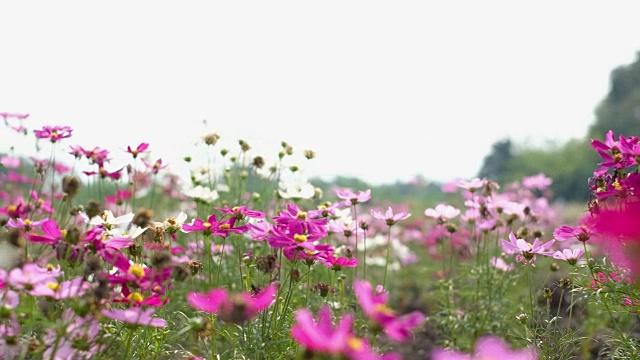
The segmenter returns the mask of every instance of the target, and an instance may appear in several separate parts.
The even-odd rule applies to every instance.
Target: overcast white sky
[[[612,68],[633,62],[640,47],[640,1],[348,1],[119,1],[101,2],[75,1],[21,1],[0,3],[0,111],[30,113],[26,125],[31,129],[46,125],[70,125],[75,135],[63,145],[99,146],[121,154],[124,147],[149,141],[152,158],[161,158],[175,171],[186,172],[182,157],[193,153],[193,145],[204,133],[217,132],[232,150],[242,138],[253,147],[252,154],[274,158],[283,139],[299,151],[310,148],[318,154],[306,167],[308,176],[355,176],[374,184],[408,180],[417,174],[439,181],[474,177],[493,143],[506,137],[535,144],[584,136],[594,117],[594,108],[606,95]],[[7,151],[9,137],[3,127],[0,151]]]

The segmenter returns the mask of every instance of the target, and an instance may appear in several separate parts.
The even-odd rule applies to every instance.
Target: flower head
[[[126,151],[132,155],[134,159],[137,158],[138,155],[144,152],[148,149],[149,145],[150,144],[146,143],[142,142],[144,143],[139,144],[135,149],[130,146],[127,146],[127,150]]]
[[[187,302],[195,309],[209,313],[216,314],[224,321],[238,324],[244,322],[267,308],[274,302],[277,289],[277,285],[271,283],[269,286],[256,294],[252,294],[248,292],[234,293],[230,293],[223,289],[212,289],[207,293],[191,292],[187,294]]]
[[[158,327],[166,327],[166,321],[160,318],[152,317],[155,310],[154,308],[149,308],[145,310],[141,308],[132,307],[134,308],[122,309],[104,309],[100,312],[105,316],[111,319],[120,321],[131,324]]]
[[[40,130],[34,130],[34,133],[38,139],[49,139],[53,143],[57,142],[62,139],[71,137],[72,129],[68,126],[45,126]]]
[[[388,226],[392,226],[398,221],[406,219],[412,215],[406,212],[402,212],[394,213],[391,207],[388,207],[387,211],[383,214],[382,212],[372,209],[370,214],[375,218],[380,220],[384,220]]]
[[[536,360],[537,356],[534,349],[528,348],[516,350],[512,350],[505,341],[498,337],[492,336],[485,336],[478,339],[476,342],[473,353],[467,354],[451,350],[440,348],[436,348],[432,353],[432,360],[486,360],[490,359],[529,360]]]
[[[390,338],[396,341],[406,341],[411,335],[411,331],[415,328],[421,326],[425,320],[424,314],[418,310],[402,316],[397,316],[392,309],[387,306],[388,294],[382,288],[378,291],[374,292],[369,282],[362,280],[355,280],[353,287],[358,301],[364,312],[372,322],[381,327]]]
[[[331,311],[328,305],[323,305],[318,312],[318,320],[314,321],[311,311],[303,308],[296,311],[295,316],[295,322],[291,330],[291,335],[296,341],[307,349],[313,352],[337,355],[343,353],[347,345],[348,338],[352,331],[352,326],[354,318],[352,314],[345,314],[334,328]]]

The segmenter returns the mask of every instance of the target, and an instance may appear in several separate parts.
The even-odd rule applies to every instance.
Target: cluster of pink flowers
[[[295,323],[291,330],[292,337],[309,351],[314,354],[341,355],[349,359],[400,359],[400,355],[395,353],[380,355],[373,350],[367,340],[358,337],[354,331],[353,326],[355,315],[351,313],[344,314],[334,327],[330,306],[324,304],[319,311],[318,320],[314,321],[312,312],[304,308],[297,310],[295,316]],[[359,303],[363,311],[373,326],[374,334],[381,330],[392,340],[402,342],[410,339],[412,331],[424,323],[425,317],[422,312],[416,311],[400,316],[396,315],[392,309],[387,306],[388,295],[383,288],[378,288],[374,291],[369,282],[362,280],[355,280],[353,287]]]

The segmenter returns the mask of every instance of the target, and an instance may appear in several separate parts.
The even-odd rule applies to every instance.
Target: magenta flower
[[[42,219],[37,221],[33,221],[29,219],[18,218],[16,219],[9,219],[6,225],[7,227],[16,228],[20,228],[24,230],[26,232],[30,232],[33,228],[41,226],[44,222],[48,220],[47,218]]]
[[[39,243],[52,245],[56,245],[59,241],[63,239],[63,233],[59,228],[55,220],[51,219],[45,219],[41,224],[41,229],[44,235],[31,234],[27,234],[28,240],[35,243]]]
[[[640,200],[624,201],[617,209],[602,209],[598,215],[594,218],[594,223],[593,230],[599,234],[597,241],[606,251],[610,253],[615,263],[630,270],[637,281],[640,277],[640,263],[638,259],[640,256],[640,223],[638,220],[640,217]]]
[[[225,204],[224,208],[219,208],[221,207],[215,208],[223,213],[231,215],[235,217],[239,220],[243,220],[248,217],[249,218],[261,219],[266,217],[266,214],[263,212],[254,210],[250,210],[245,206],[236,206],[232,208]]]
[[[388,297],[388,293],[382,289],[374,293],[372,288],[369,282],[362,280],[356,280],[353,285],[354,291],[361,307],[365,313],[373,323],[381,327],[390,338],[396,341],[404,341],[410,338],[413,329],[422,325],[426,319],[424,314],[418,310],[402,316],[395,315],[394,311],[387,306]]]
[[[398,221],[406,219],[412,215],[406,212],[401,212],[394,214],[392,208],[388,207],[387,211],[384,214],[379,211],[371,209],[371,215],[375,218],[380,220],[384,220],[388,226],[392,226]]]
[[[100,312],[105,316],[111,319],[120,321],[131,324],[158,327],[166,327],[166,322],[164,319],[151,317],[155,310],[154,308],[143,309],[134,307],[135,308],[121,309],[104,309]]]
[[[314,321],[311,311],[307,309],[300,309],[295,312],[295,322],[291,330],[291,336],[301,345],[312,352],[330,354],[335,355],[342,354],[347,346],[348,340],[352,333],[353,315],[348,313],[340,319],[336,327],[333,326],[331,310],[328,305],[323,305],[318,312],[318,322]]]
[[[224,321],[239,324],[246,321],[258,313],[266,309],[274,302],[276,293],[278,288],[276,284],[272,284],[255,295],[248,292],[234,293],[229,293],[224,289],[212,289],[207,293],[191,292],[186,295],[187,301],[194,309],[217,315]]]
[[[345,257],[341,257],[337,258],[334,256],[332,251],[328,251],[322,253],[318,255],[317,260],[322,263],[329,268],[335,271],[339,271],[344,267],[356,267],[358,264],[358,259],[354,257],[350,259]]]
[[[53,143],[54,143],[62,139],[71,137],[72,129],[68,126],[45,126],[40,130],[34,130],[35,136],[40,139],[49,139]]]
[[[35,209],[45,213],[52,214],[54,211],[51,202],[42,198],[39,197],[37,192],[34,190],[30,190],[30,196],[33,201],[34,201],[35,205]]]
[[[595,235],[595,232],[593,228],[594,223],[593,216],[587,215],[580,218],[579,221],[580,225],[576,227],[572,227],[567,225],[563,225],[557,228],[553,232],[553,236],[555,240],[560,241],[565,241],[571,239],[576,239],[579,241],[584,242],[588,241],[591,237]]]
[[[485,336],[478,339],[475,345],[473,353],[467,354],[447,349],[437,348],[432,352],[432,360],[475,360],[488,359],[521,360],[537,360],[538,357],[534,349],[528,348],[517,350],[513,350],[500,338],[493,336]]]
[[[104,197],[106,202],[118,205],[122,205],[124,202],[132,197],[132,191],[128,189],[117,189],[116,193],[112,196],[106,196]]]
[[[127,150],[126,151],[132,155],[134,159],[141,153],[145,152],[148,149],[149,145],[148,143],[140,143],[134,150],[131,146],[127,146]]]
[[[246,228],[244,227],[235,227],[236,218],[232,217],[226,221],[218,220],[216,214],[211,214],[206,221],[197,218],[193,220],[191,224],[182,224],[182,232],[188,233],[196,231],[201,232],[206,236],[212,235],[215,236],[227,237],[230,232],[239,233],[243,233]]]

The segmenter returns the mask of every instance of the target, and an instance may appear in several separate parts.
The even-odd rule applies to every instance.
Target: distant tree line
[[[588,183],[601,158],[590,145],[591,139],[603,141],[607,132],[612,129],[616,137],[620,134],[627,136],[640,136],[640,53],[638,51],[635,62],[615,68],[610,75],[610,87],[607,95],[595,108],[595,121],[589,128],[586,138],[580,139],[573,139],[563,144],[552,144],[544,148],[535,148],[515,145],[510,139],[502,139],[493,144],[491,152],[486,156],[477,177],[485,177],[501,183],[506,183],[519,180],[526,176],[542,173],[553,179],[552,189],[557,199],[568,201],[588,201],[590,194]]]

